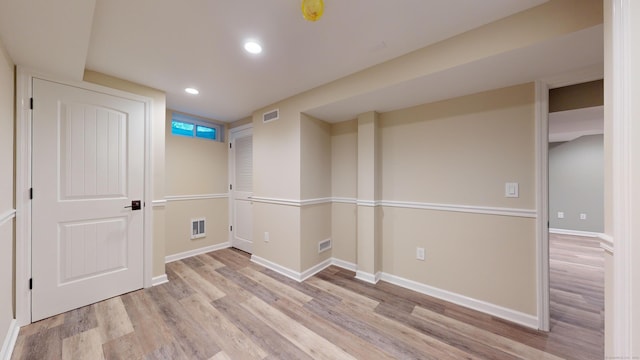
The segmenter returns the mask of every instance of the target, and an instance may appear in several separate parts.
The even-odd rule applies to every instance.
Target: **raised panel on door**
[[[32,180],[34,196],[32,204],[32,321],[37,320],[141,288],[143,283],[143,212],[127,208],[133,200],[142,200],[144,191],[144,103],[40,79],[34,79],[33,144],[33,163]]]

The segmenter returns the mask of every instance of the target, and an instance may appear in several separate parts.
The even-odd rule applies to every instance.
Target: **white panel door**
[[[252,202],[251,197],[253,193],[253,182],[252,129],[246,129],[231,134],[231,156],[232,160],[231,183],[232,187],[231,191],[232,231],[232,246],[252,254]]]
[[[144,103],[39,79],[33,79],[34,108],[33,112],[32,229],[32,322],[143,287],[143,211],[132,209],[132,201],[140,200],[143,207],[144,173]]]

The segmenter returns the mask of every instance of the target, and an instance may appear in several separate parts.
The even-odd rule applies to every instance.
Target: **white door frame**
[[[602,66],[597,65],[585,68],[572,72],[535,81],[535,104],[536,184],[536,207],[537,211],[536,222],[536,241],[537,265],[536,269],[537,281],[537,307],[538,329],[545,331],[550,331],[549,286],[549,242],[548,233],[549,215],[548,211],[549,201],[548,154],[548,132],[549,90],[555,88],[602,79],[604,75]]]
[[[231,184],[234,179],[233,177],[235,172],[235,159],[234,154],[229,147],[228,158],[228,183]],[[233,191],[229,189],[228,205],[229,221],[229,230],[234,222],[234,200]],[[245,130],[253,128],[253,124],[249,123],[238,127],[232,128],[229,131],[228,143],[231,144],[233,135]],[[232,247],[233,245],[233,231],[230,230],[228,238],[229,246]]]
[[[151,121],[153,100],[150,98],[85,82],[71,81],[65,81],[18,66],[16,76],[16,225],[16,268],[15,272],[16,288],[16,319],[20,327],[31,323],[31,292],[29,288],[29,280],[31,276],[31,229],[32,225],[30,191],[31,186],[32,146],[31,132],[32,128],[32,112],[30,106],[30,101],[33,92],[32,85],[32,79],[37,78],[120,97],[144,103],[145,109],[145,117],[144,194],[144,205],[143,214],[144,218],[143,261],[144,287],[150,287],[152,283],[152,232],[153,216],[151,199],[153,192],[151,178]]]

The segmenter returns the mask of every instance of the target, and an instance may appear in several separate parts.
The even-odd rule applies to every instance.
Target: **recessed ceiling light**
[[[197,89],[193,88],[185,88],[185,92],[186,92],[190,94],[195,95],[199,94],[199,91]]]
[[[256,42],[252,41],[249,41],[244,44],[244,46],[245,50],[250,53],[254,54],[258,54],[262,52],[262,48],[261,45]]]

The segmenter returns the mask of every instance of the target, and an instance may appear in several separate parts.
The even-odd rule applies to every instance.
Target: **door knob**
[[[124,208],[130,208],[133,210],[140,210],[141,208],[141,201],[139,200],[132,200],[131,203],[132,204],[128,206],[124,206]]]

